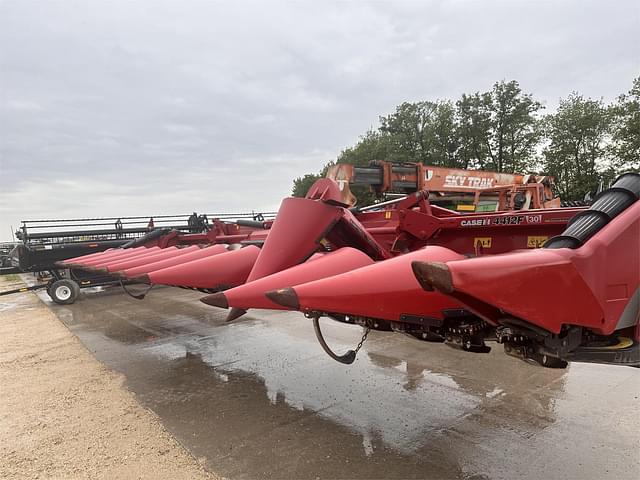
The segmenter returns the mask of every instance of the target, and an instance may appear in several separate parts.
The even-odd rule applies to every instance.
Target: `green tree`
[[[460,142],[458,132],[458,120],[456,116],[456,111],[454,103],[450,101],[437,102],[432,124],[433,140],[432,150],[426,160],[426,164],[460,168],[462,166],[458,156],[458,151],[460,147]]]
[[[337,162],[351,164],[361,166],[367,166],[372,160],[389,159],[391,147],[388,135],[374,130],[369,130],[366,134],[361,137],[354,147],[349,147],[345,149],[338,155]]]
[[[545,172],[555,177],[558,191],[562,199],[579,200],[597,191],[602,175],[606,169],[606,144],[610,127],[610,117],[608,109],[601,100],[586,99],[582,96],[574,92],[565,99],[561,99],[557,112],[545,117],[545,132],[549,142],[543,151]]]
[[[534,163],[536,147],[540,140],[540,122],[536,113],[543,108],[541,103],[534,100],[531,94],[524,94],[516,80],[508,82],[503,81],[495,83],[491,91],[482,93],[478,92],[470,95],[463,94],[460,100],[456,102],[456,112],[458,124],[458,165],[463,168],[477,168],[512,173],[530,170]]]
[[[419,102],[413,103],[405,102],[398,106],[394,113],[380,117],[380,132],[387,135],[390,148],[388,160],[398,162],[424,162],[429,154],[433,140],[433,134],[431,127],[436,106],[434,102]]]
[[[380,133],[386,141],[386,160],[398,162],[418,162],[432,165],[453,166],[457,165],[458,138],[457,133],[457,120],[453,103],[449,101],[425,101],[413,103],[406,102],[397,107],[394,113],[380,117]]]
[[[536,114],[542,108],[542,104],[534,100],[531,94],[524,94],[516,80],[508,82],[502,81],[495,84],[489,96],[485,96],[485,101],[490,102],[488,106],[491,112],[490,128],[490,138],[488,144],[488,152],[491,159],[491,163],[488,168],[495,171],[512,173],[530,170],[535,160],[535,149],[540,139],[540,124]]]
[[[640,170],[640,76],[633,80],[632,89],[626,94],[621,95],[618,99],[616,104],[612,108],[612,141],[610,149],[613,159],[613,164],[618,171]]]
[[[489,93],[476,93],[471,95],[463,94],[460,100],[456,101],[456,115],[458,120],[457,131],[459,146],[457,157],[457,162],[460,167],[465,169],[472,168],[484,169],[491,161],[489,154],[491,133],[491,98]]]

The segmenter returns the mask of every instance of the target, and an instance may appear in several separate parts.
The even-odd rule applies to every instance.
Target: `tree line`
[[[396,162],[419,162],[429,165],[513,173],[540,173],[555,176],[558,194],[565,200],[581,200],[597,191],[601,185],[607,185],[619,172],[640,170],[640,76],[632,82],[632,88],[608,105],[601,99],[586,98],[576,92],[560,100],[557,111],[543,115],[544,105],[529,93],[523,92],[517,80],[496,82],[490,91],[463,95],[456,101],[446,100],[406,102],[396,107],[393,113],[379,117],[379,126],[366,132],[354,146],[343,149],[334,162],[365,166],[372,160],[384,160]],[[316,179],[324,176],[327,167],[335,163],[330,161],[318,174],[308,174],[294,180],[293,196],[303,196]]]

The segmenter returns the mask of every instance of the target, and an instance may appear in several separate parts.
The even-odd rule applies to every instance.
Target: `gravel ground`
[[[123,385],[123,377],[109,370],[96,360],[53,314],[32,292],[0,297],[0,454],[0,478],[100,478],[209,479],[217,477],[207,472],[163,427],[153,412],[143,408]],[[15,288],[16,281],[0,278],[0,291]]]

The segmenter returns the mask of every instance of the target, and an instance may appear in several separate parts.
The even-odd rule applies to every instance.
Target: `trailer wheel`
[[[51,298],[55,303],[63,305],[74,303],[79,294],[80,288],[76,281],[66,279],[62,279],[54,282],[47,290]]]

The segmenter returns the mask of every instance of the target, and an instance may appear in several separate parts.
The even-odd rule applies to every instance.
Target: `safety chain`
[[[363,335],[354,352],[356,355],[358,352],[362,347],[367,338],[368,335],[371,329],[369,328],[371,327],[366,327]]]

